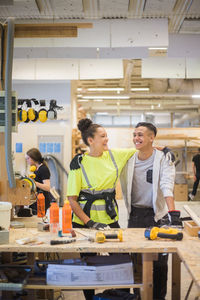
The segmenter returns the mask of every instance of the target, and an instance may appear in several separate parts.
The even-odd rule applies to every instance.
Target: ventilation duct
[[[176,126],[181,124],[185,122],[185,121],[194,120],[200,116],[199,113],[192,113],[190,114],[185,114],[179,119],[175,119],[173,123],[174,125],[175,128]]]

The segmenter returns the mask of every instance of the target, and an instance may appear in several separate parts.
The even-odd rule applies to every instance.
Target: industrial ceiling
[[[160,76],[160,77],[144,75],[145,71],[144,60],[148,58],[156,59],[179,58],[186,60],[192,58],[195,65],[199,67],[200,52],[198,48],[200,44],[200,0],[82,0],[0,0],[0,22],[5,24],[7,17],[15,17],[15,24],[40,23],[74,23],[114,21],[147,20],[168,20],[168,28],[169,42],[167,47],[152,49],[130,45],[126,47],[91,47],[84,46],[79,48],[79,52],[76,52],[74,47],[66,47],[60,48],[60,57],[85,59],[90,57],[98,59],[105,58],[122,58],[123,77],[117,78],[105,78],[76,80],[74,85],[77,98],[77,103],[92,115],[98,112],[108,112],[113,115],[128,115],[134,112],[154,113],[159,112],[179,113],[180,120],[189,120],[199,119],[200,99],[191,97],[200,94],[200,78],[199,74],[189,76],[185,65],[191,65],[191,60],[184,64],[183,70],[188,76]],[[15,48],[15,58],[38,58],[39,55],[35,48],[27,43],[27,47]],[[48,48],[48,57],[55,57],[55,52],[59,48],[52,49],[42,46],[36,49],[42,53]],[[180,42],[185,39],[188,49],[184,50]],[[132,43],[131,37],[128,44]]]

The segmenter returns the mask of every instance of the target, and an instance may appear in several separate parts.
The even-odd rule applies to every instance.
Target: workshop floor
[[[184,300],[191,282],[191,278],[187,270],[186,269],[182,263],[181,276],[181,300]],[[193,211],[199,216],[200,216],[200,201],[193,201],[191,202],[176,202],[176,209],[182,210],[181,211],[181,216],[183,217],[187,216],[187,214],[182,206],[186,204],[190,206]],[[124,205],[124,201],[120,200],[118,201],[120,217],[119,215],[120,225],[124,229],[127,225],[127,216],[126,209]],[[64,300],[83,300],[85,299],[83,294],[82,291],[75,292],[73,291],[65,291],[67,292],[63,292]],[[169,259],[168,288],[166,300],[170,300],[171,298],[171,256],[170,254]],[[195,300],[195,298],[198,294],[197,289],[193,284],[188,300]],[[98,292],[97,289],[96,292]],[[54,298],[57,299],[57,297]]]

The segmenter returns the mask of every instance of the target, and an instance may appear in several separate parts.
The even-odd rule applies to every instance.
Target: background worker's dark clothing
[[[93,297],[95,293],[94,290],[83,290],[84,295],[86,300],[93,300]],[[85,226],[74,222],[72,223],[73,227],[74,228],[88,228]],[[87,256],[93,256],[97,254],[95,253],[80,253],[80,256],[83,258]],[[119,222],[117,222],[109,224],[110,228],[120,228],[119,224],[117,223]],[[125,291],[129,292],[129,289],[123,289],[123,291]]]
[[[200,154],[198,154],[194,156],[192,160],[195,166],[196,170],[196,175],[195,173],[196,179],[194,182],[193,186],[192,195],[194,195],[195,197],[199,183],[200,177]]]
[[[36,175],[36,176],[34,180],[37,182],[42,183],[43,185],[43,180],[51,179],[50,178],[50,172],[47,166],[43,164],[33,173]],[[42,189],[38,188],[37,187],[37,192],[42,191],[45,197],[45,214],[50,205],[51,196],[50,193],[47,191],[43,191]],[[37,201],[28,207],[32,208],[32,210],[33,214],[37,214]]]
[[[153,299],[155,299],[164,300],[167,292],[167,285],[168,263],[168,254],[159,253],[158,256],[158,260],[153,262]],[[128,228],[145,228],[149,227],[158,226],[160,225],[159,221],[155,223],[154,217],[154,213],[153,208],[146,208],[132,207],[131,213],[129,217],[128,224]]]

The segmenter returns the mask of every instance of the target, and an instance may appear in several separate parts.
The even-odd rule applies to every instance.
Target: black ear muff
[[[47,113],[46,109],[40,109],[38,113],[39,120],[42,122],[46,122],[47,120]]]
[[[57,114],[56,110],[52,109],[49,109],[47,113],[47,116],[49,120],[53,120],[57,119]]]

